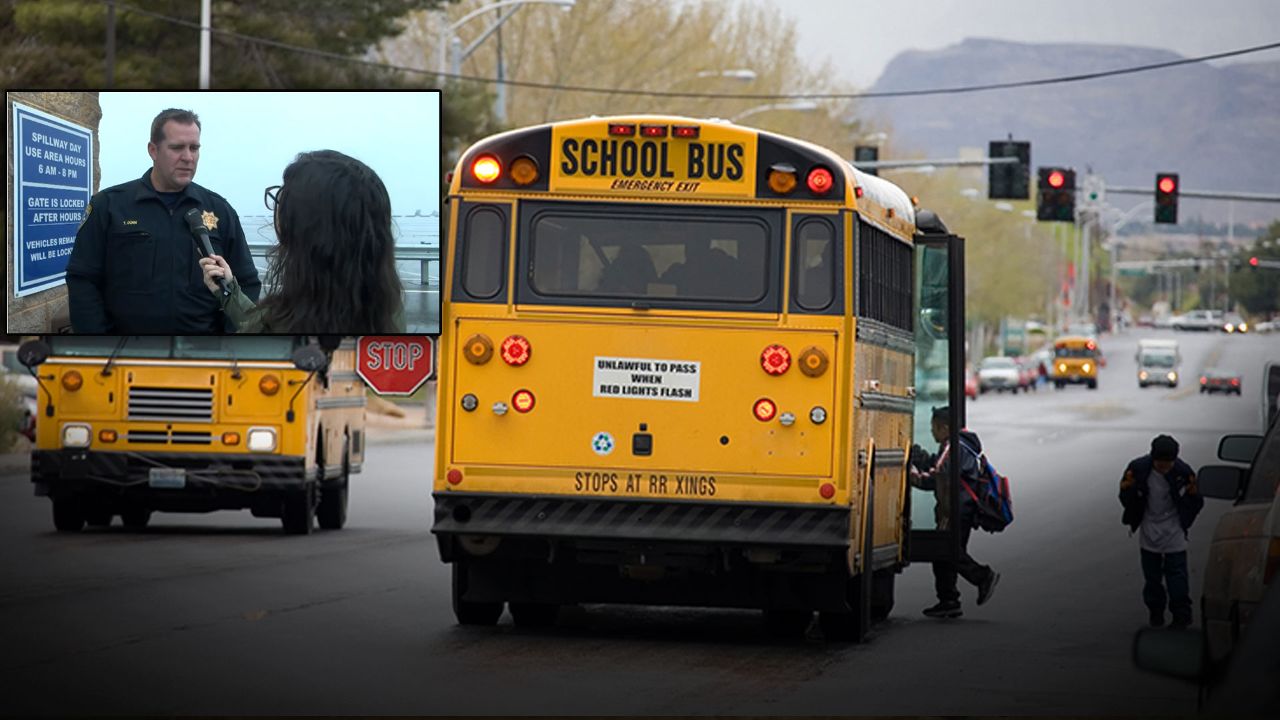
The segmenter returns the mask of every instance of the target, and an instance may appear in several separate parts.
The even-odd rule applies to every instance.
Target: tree
[[[98,0],[9,0],[0,10],[0,68],[7,86],[78,89],[106,89],[105,42],[108,3]],[[213,0],[212,13],[214,29],[347,57],[362,57],[376,43],[404,30],[403,18],[411,9],[436,8],[446,0],[308,0],[305,12],[299,12],[299,3],[280,0]],[[114,88],[191,88],[198,84],[199,4],[184,0],[133,0],[116,4],[116,53]],[[211,85],[215,88],[344,88],[424,86],[423,79],[398,72],[273,46],[215,31],[211,43]]]

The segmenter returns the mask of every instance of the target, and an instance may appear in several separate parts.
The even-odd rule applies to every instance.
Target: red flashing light
[[[531,344],[525,337],[518,335],[513,335],[506,338],[501,345],[501,354],[503,359],[508,365],[515,366],[521,366],[528,362],[531,356]]]
[[[629,137],[634,136],[636,132],[636,128],[635,124],[625,123],[610,123],[608,127],[608,134],[612,136],[622,136]]]
[[[773,419],[777,412],[777,408],[774,402],[766,398],[761,398],[754,403],[753,412],[755,418],[763,422],[767,422]]]
[[[666,125],[640,125],[640,134],[644,137],[666,137],[667,135],[668,129]]]
[[[1173,177],[1166,176],[1159,179],[1158,190],[1163,193],[1171,193],[1175,191],[1176,187],[1176,182]]]
[[[1086,346],[1088,350],[1092,350],[1096,349],[1096,345],[1093,341],[1089,341]]]
[[[488,184],[494,182],[501,174],[501,165],[496,157],[489,155],[483,155],[475,160],[472,166],[472,173],[476,180],[482,183]]]
[[[856,198],[862,198],[865,192],[862,186],[855,186],[854,191]]]
[[[1063,173],[1055,170],[1049,174],[1047,181],[1050,186],[1055,189],[1062,188],[1065,182],[1065,177]]]
[[[767,374],[776,376],[784,374],[789,368],[791,363],[791,354],[783,345],[773,344],[765,348],[762,352],[760,358],[761,367]]]
[[[834,181],[831,171],[824,167],[819,166],[810,170],[807,179],[807,185],[810,191],[815,194],[822,195],[830,191]]]
[[[515,392],[512,397],[512,406],[517,412],[526,413],[533,409],[536,399],[532,392],[526,389],[522,389]]]

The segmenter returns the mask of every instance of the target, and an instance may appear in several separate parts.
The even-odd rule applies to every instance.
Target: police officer
[[[78,333],[200,334],[234,332],[219,310],[218,300],[205,288],[196,245],[184,216],[192,208],[199,209],[215,253],[227,259],[244,293],[256,302],[261,284],[236,212],[223,197],[193,182],[199,158],[201,125],[195,113],[185,110],[167,109],[153,119],[148,151],[154,165],[139,179],[108,188],[91,197],[67,265],[67,281],[72,329]]]

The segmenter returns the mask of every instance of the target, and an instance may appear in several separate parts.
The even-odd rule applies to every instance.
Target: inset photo
[[[7,334],[209,335],[214,334],[434,334],[440,331],[440,92],[428,90],[392,92],[7,92],[9,172]]]

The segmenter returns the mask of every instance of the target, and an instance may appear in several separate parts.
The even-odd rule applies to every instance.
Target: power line
[[[211,28],[212,33],[243,41],[321,58],[362,65],[375,68],[476,83],[558,91],[614,95],[696,99],[752,100],[844,100],[948,95],[1079,82],[1129,74],[1133,74],[1239,56],[1280,48],[1280,42],[1266,44],[1195,57],[1096,72],[1031,80],[929,89],[847,93],[760,94],[756,93],[713,93],[597,87],[492,78],[440,72],[374,61],[286,43],[218,28]],[[194,29],[202,29],[199,23],[168,16],[126,4],[117,3],[116,8]]]

